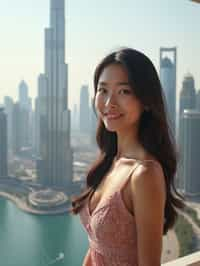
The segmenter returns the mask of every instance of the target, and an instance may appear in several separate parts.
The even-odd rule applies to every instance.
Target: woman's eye
[[[127,89],[122,89],[121,88],[120,93],[125,94],[131,94],[131,91]]]
[[[96,90],[99,92],[104,92],[102,93],[106,92],[106,89],[101,87]]]

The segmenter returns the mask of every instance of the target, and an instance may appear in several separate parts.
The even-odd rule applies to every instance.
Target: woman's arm
[[[138,257],[138,266],[161,266],[162,245],[162,241],[164,220],[164,211],[166,195],[165,183],[165,179],[162,168],[159,164],[152,163],[139,166],[136,171],[132,175],[131,180],[132,202],[133,200],[134,211],[136,222],[137,235]]]
[[[91,254],[90,253],[90,248],[89,248],[84,259],[83,264],[82,266],[92,266]]]

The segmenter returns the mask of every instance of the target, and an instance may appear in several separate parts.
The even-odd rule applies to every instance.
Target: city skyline
[[[189,71],[194,77],[197,91],[200,89],[200,74],[198,70],[198,52],[200,45],[200,36],[198,28],[200,20],[200,6],[190,1],[177,1],[176,4],[171,0],[166,3],[155,1],[153,7],[150,2],[140,1],[140,2],[125,0],[122,7],[120,1],[115,1],[115,16],[113,16],[113,0],[108,3],[104,0],[100,3],[97,1],[89,2],[88,0],[81,3],[77,1],[66,2],[66,61],[69,65],[69,106],[71,110],[74,103],[79,103],[79,94],[82,85],[87,84],[89,85],[90,96],[92,96],[92,81],[94,69],[96,65],[103,56],[119,46],[130,46],[143,52],[151,58],[159,73],[159,48],[177,46],[177,99],[179,99],[179,94],[184,76]],[[48,9],[49,11],[49,1],[45,0],[41,2],[37,1],[32,2],[22,0],[20,8],[13,2],[11,10],[8,2],[2,2],[2,8],[0,12],[1,21],[0,26],[2,41],[0,51],[1,62],[0,63],[1,74],[0,81],[0,103],[3,103],[3,96],[12,96],[15,101],[18,97],[18,92],[17,88],[22,78],[26,81],[30,89],[30,96],[35,98],[37,94],[37,76],[44,71],[43,61],[44,55],[44,49],[43,30],[49,22]]]

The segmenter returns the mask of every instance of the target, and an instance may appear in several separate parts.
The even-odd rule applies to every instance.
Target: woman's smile
[[[122,114],[109,114],[105,115],[105,118],[110,121],[111,120],[117,120],[123,116]]]

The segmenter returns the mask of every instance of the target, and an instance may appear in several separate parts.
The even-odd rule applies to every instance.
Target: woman
[[[79,213],[81,221],[88,234],[90,246],[83,263],[84,266],[160,266],[162,249],[162,235],[167,233],[168,229],[173,226],[177,217],[176,208],[184,208],[183,198],[176,190],[174,184],[174,177],[177,166],[177,157],[173,140],[167,121],[161,85],[156,71],[151,61],[141,52],[128,48],[123,48],[106,56],[97,67],[94,76],[94,86],[95,90],[94,105],[98,119],[98,124],[96,137],[100,152],[96,161],[91,167],[87,175],[87,188],[80,196],[73,199],[71,211],[75,214]]]

